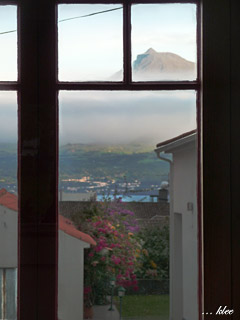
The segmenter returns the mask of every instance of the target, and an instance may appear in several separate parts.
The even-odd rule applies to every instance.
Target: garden
[[[84,271],[84,306],[86,310],[94,305],[100,305],[109,304],[111,295],[115,296],[114,301],[115,305],[119,310],[119,299],[116,298],[119,288],[124,288],[125,292],[125,296],[123,300],[123,317],[138,317],[139,315],[149,317],[161,316],[163,320],[167,319],[169,306],[169,280],[169,229],[168,225],[148,228],[139,227],[136,218],[135,213],[127,209],[124,202],[119,199],[112,201],[92,202],[88,209],[84,210],[82,214],[75,214],[72,218],[80,230],[87,233],[93,237],[97,244],[89,249],[85,250]]]

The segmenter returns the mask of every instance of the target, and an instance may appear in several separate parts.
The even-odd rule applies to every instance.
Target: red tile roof
[[[156,147],[159,147],[164,146],[168,144],[176,141],[191,135],[197,132],[197,131],[195,128],[194,130],[187,132],[175,137],[170,139],[157,144]]]
[[[67,234],[71,236],[79,239],[83,241],[92,245],[96,245],[96,243],[92,237],[78,230],[77,230],[72,221],[60,215],[59,216],[59,229]],[[9,192],[4,188],[0,190],[0,205],[1,205],[15,211],[19,210],[18,209],[18,200],[17,196]]]
[[[59,229],[69,235],[79,239],[90,244],[95,246],[96,244],[96,243],[93,238],[89,235],[77,230],[72,221],[66,218],[61,215],[59,215]]]
[[[4,206],[12,210],[17,211],[18,209],[18,201],[17,196],[13,194],[8,192],[7,190],[3,188],[3,189],[0,190],[0,205]]]

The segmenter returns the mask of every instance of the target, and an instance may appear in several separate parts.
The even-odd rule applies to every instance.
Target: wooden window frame
[[[234,314],[225,319],[239,319],[240,315],[239,303],[240,299],[239,279],[240,259],[240,206],[238,193],[240,177],[239,127],[240,111],[238,106],[240,81],[239,44],[239,0],[156,1],[134,1],[130,3],[199,3],[198,17],[201,27],[198,31],[198,54],[201,59],[198,69],[198,78],[196,82],[131,83],[131,56],[125,54],[124,62],[126,67],[124,73],[124,83],[71,83],[57,82],[57,44],[56,0],[0,0],[0,5],[11,4],[18,5],[19,73],[19,82],[0,82],[0,90],[18,91],[19,129],[18,162],[19,196],[19,257],[18,280],[19,296],[18,319],[31,320],[40,319],[49,320],[57,319],[57,296],[58,200],[58,109],[57,90],[177,90],[190,89],[199,90],[198,99],[199,158],[198,201],[204,215],[200,216],[199,223],[203,227],[199,234],[199,239],[203,238],[203,247],[199,246],[200,265],[204,270],[204,277],[199,279],[199,296],[204,302],[204,309],[200,309],[199,319],[201,319],[201,310],[214,313],[221,304],[234,309]],[[125,23],[124,32],[125,37],[124,46],[125,53],[130,43],[129,23]],[[130,21],[129,0],[122,0],[126,4],[125,11],[126,21]],[[79,1],[67,1],[59,0],[57,3],[83,3]],[[205,319],[218,319],[217,316],[204,315]],[[104,0],[95,2],[90,0],[86,3],[109,3]]]

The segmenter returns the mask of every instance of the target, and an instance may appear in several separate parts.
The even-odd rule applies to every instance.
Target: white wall
[[[59,253],[58,286],[58,320],[83,320],[83,276],[84,248],[88,248],[90,246],[88,244],[76,238],[70,236],[63,232],[59,230]]]
[[[84,248],[90,247],[88,244],[78,239],[64,233],[63,231],[59,230],[59,267],[58,280],[59,284],[58,289],[58,312],[59,320],[83,320],[83,274]],[[0,268],[17,268],[18,222],[18,213],[3,206],[0,206]]]
[[[170,221],[172,218],[170,233],[170,240],[172,243],[172,252],[170,252],[170,277],[172,277],[171,286],[172,291],[171,295],[172,305],[171,315],[173,320],[198,320],[198,248],[197,241],[198,237],[197,218],[197,168],[195,143],[191,142],[187,146],[176,149],[172,151],[173,155],[172,175],[173,185],[173,201]],[[178,214],[182,215],[181,223],[182,243],[182,260],[179,256],[179,233],[178,218]],[[189,210],[188,203],[193,204],[193,210]],[[182,270],[182,280],[180,278],[179,270]],[[179,289],[179,283],[182,283],[182,290]],[[182,297],[179,297],[179,291],[182,291]],[[178,312],[181,310],[182,315]],[[182,309],[180,305],[182,303]]]
[[[170,293],[171,297],[170,302],[171,311],[170,313],[171,319],[178,320],[182,320],[183,316],[183,258],[183,252],[182,229],[182,215],[174,212],[173,216],[172,223],[174,230],[174,237],[172,237],[173,244],[171,249],[174,250],[174,254],[171,257],[171,271],[172,275],[170,275],[171,282]]]
[[[18,213],[3,206],[0,206],[0,268],[17,268],[17,256],[18,236]]]

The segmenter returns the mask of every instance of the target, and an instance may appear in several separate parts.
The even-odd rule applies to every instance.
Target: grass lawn
[[[156,317],[160,320],[169,320],[169,295],[129,295],[123,297],[122,304],[122,316],[125,317],[147,317],[145,318],[151,317],[155,318]],[[115,303],[119,311],[119,298],[115,296]]]

